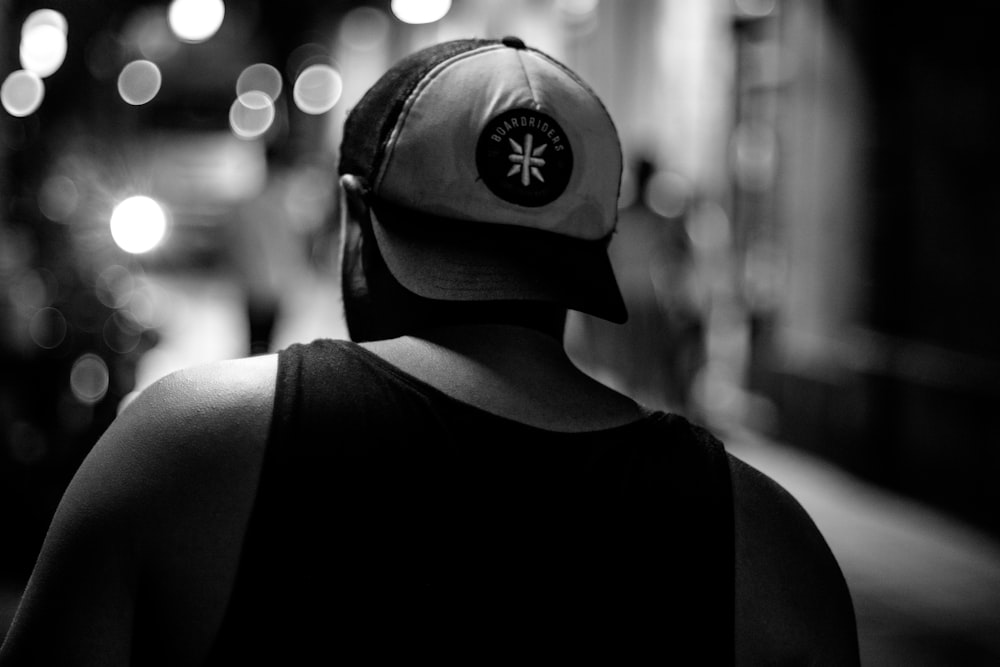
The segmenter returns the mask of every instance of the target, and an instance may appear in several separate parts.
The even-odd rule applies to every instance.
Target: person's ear
[[[339,178],[340,198],[342,207],[341,214],[342,225],[347,223],[348,219],[355,223],[367,220],[370,213],[367,197],[369,189],[364,178],[351,174],[344,174]]]
[[[339,197],[340,236],[339,259],[343,280],[363,281],[362,236],[362,229],[370,224],[370,212],[367,201],[367,185],[363,178],[350,174],[344,174],[338,179]]]
[[[360,280],[363,275],[361,254],[362,224],[368,221],[369,210],[365,198],[366,187],[363,179],[351,174],[344,174],[338,180],[339,195],[338,200],[340,224],[340,239],[339,258],[343,280]]]

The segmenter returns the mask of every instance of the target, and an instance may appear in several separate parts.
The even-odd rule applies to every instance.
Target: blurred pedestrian
[[[293,173],[290,166],[271,160],[265,185],[259,193],[237,207],[226,238],[226,248],[237,287],[241,295],[247,333],[245,340],[246,354],[257,355],[271,352],[276,328],[287,314],[288,304],[287,296],[304,277],[304,242],[290,223],[286,198]]]
[[[609,254],[629,315],[628,321],[620,324],[582,313],[574,313],[567,332],[567,348],[570,355],[584,370],[617,389],[655,408],[693,415],[697,407],[691,399],[691,389],[698,372],[705,364],[705,289],[699,283],[690,239],[684,225],[685,193],[679,187],[665,193],[672,198],[670,216],[649,203],[660,194],[655,191],[657,167],[652,159],[641,155],[632,169],[635,188],[635,199],[620,211],[614,241],[609,247]]]

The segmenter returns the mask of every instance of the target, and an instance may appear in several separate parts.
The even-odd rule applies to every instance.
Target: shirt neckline
[[[667,417],[665,412],[649,408],[640,404],[641,417],[630,422],[601,429],[590,429],[575,431],[556,430],[530,424],[496,413],[466,402],[447,393],[401,368],[361,345],[352,341],[331,339],[331,343],[338,345],[349,352],[365,359],[406,384],[415,390],[436,400],[444,402],[454,408],[481,419],[486,419],[517,428],[559,436],[616,435],[655,424]]]

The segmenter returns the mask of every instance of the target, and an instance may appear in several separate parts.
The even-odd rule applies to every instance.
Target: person
[[[691,240],[685,228],[684,206],[669,217],[650,203],[655,195],[657,165],[651,157],[643,155],[634,160],[632,171],[636,192],[633,202],[619,210],[614,243],[609,246],[609,254],[628,312],[628,321],[622,325],[575,311],[567,324],[566,345],[570,358],[586,372],[650,407],[683,413],[690,418],[702,416],[699,404],[692,395],[692,387],[706,360],[706,325],[707,287],[700,284]]]
[[[319,339],[267,354],[197,366],[169,375],[136,397],[101,437],[65,492],[2,650],[1,667],[31,664],[303,664],[340,659],[360,663],[629,662],[653,659],[681,664],[858,664],[858,648],[851,596],[835,557],[806,511],[774,481],[726,452],[718,438],[681,416],[652,410],[588,377],[567,358],[561,341],[567,310],[576,309],[619,322],[628,317],[606,253],[615,223],[622,154],[614,124],[600,100],[578,76],[552,58],[510,36],[501,40],[463,39],[430,46],[403,58],[372,86],[347,116],[340,150],[341,288],[350,340]]]
[[[233,218],[226,227],[224,239],[228,266],[240,292],[247,335],[244,340],[246,355],[266,354],[274,349],[276,335],[288,313],[287,293],[289,288],[308,279],[306,244],[298,228],[300,223],[292,219],[286,201],[296,179],[296,168],[274,151],[268,151],[267,178],[260,192],[237,207]]]

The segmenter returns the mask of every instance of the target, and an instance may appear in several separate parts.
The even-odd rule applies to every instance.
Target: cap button
[[[509,47],[519,49],[525,49],[526,47],[524,43],[520,38],[513,36],[506,36],[501,39],[501,43]]]

